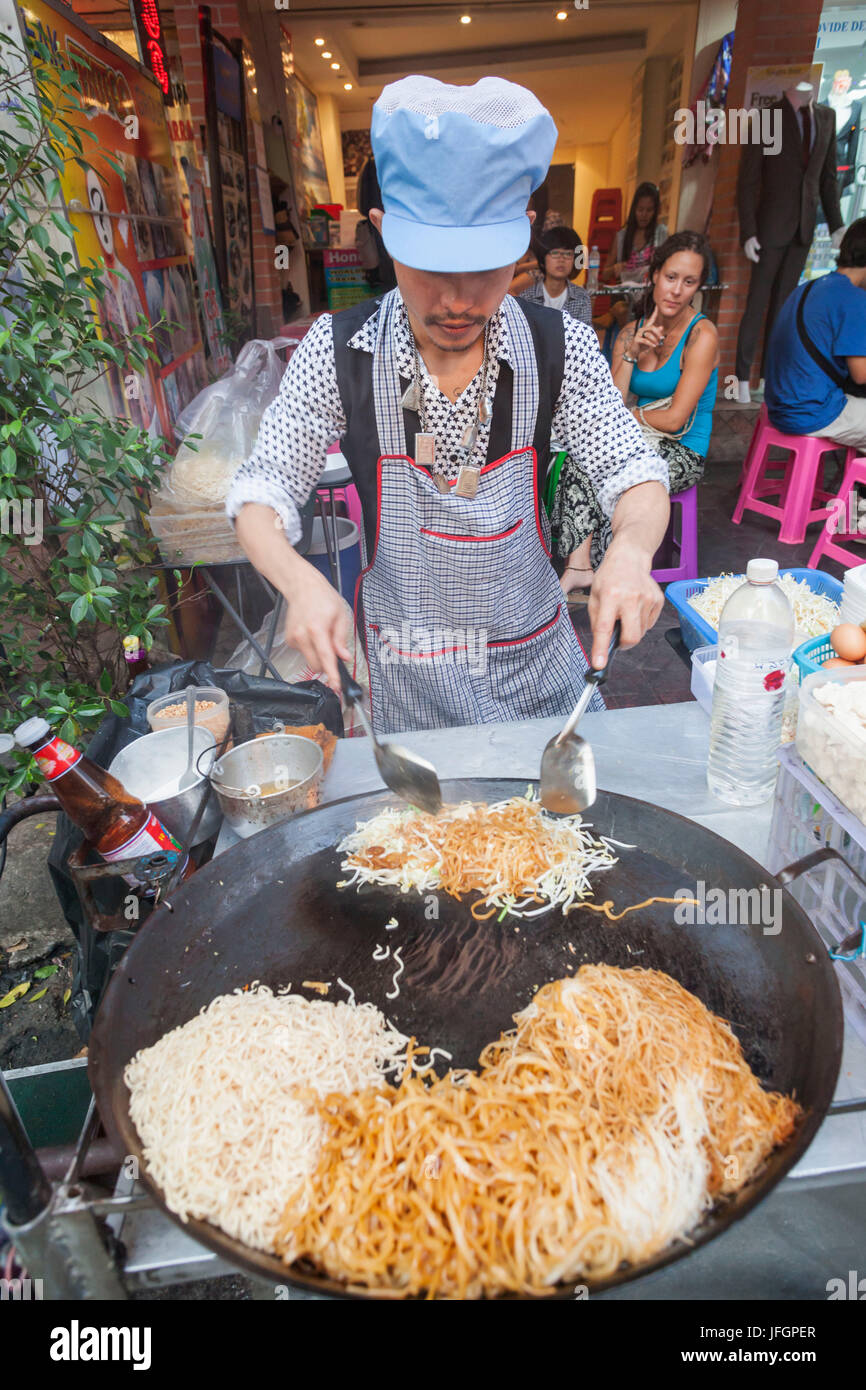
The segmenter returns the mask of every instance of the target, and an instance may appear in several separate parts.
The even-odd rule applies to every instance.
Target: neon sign
[[[133,6],[138,32],[142,61],[152,74],[165,98],[169,95],[170,84],[167,55],[157,0],[133,0]]]

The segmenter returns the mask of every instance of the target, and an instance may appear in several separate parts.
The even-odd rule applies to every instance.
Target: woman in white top
[[[626,223],[616,234],[600,277],[603,283],[615,285],[621,283],[640,284],[646,281],[653,252],[668,238],[667,226],[659,220],[660,206],[660,193],[656,185],[645,181],[636,188]],[[633,292],[631,294],[615,295],[611,302],[610,315],[621,326],[631,318],[641,296]],[[599,326],[605,326],[605,320],[599,320]]]

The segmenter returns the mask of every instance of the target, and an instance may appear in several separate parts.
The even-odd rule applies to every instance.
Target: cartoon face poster
[[[44,43],[59,66],[75,70],[80,81],[83,112],[74,117],[82,130],[84,167],[67,160],[60,182],[69,220],[76,229],[76,251],[81,265],[105,262],[108,290],[98,309],[105,337],[116,341],[132,329],[142,315],[155,330],[157,357],[145,374],[112,370],[110,384],[113,410],[147,429],[157,411],[162,432],[170,438],[176,411],[186,405],[205,369],[191,360],[202,355],[201,335],[184,235],[183,220],[162,96],[155,82],[128,57],[66,9],[56,8],[50,0],[25,0],[18,7],[24,41]]]

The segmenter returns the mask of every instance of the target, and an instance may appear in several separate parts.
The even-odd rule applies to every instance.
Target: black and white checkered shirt
[[[328,447],[342,436],[347,427],[337,381],[330,314],[316,320],[290,359],[278,396],[263,415],[254,451],[235,476],[226,504],[229,517],[234,518],[246,502],[271,506],[279,516],[290,542],[296,542],[302,533],[298,511],[320,480]],[[656,479],[668,487],[668,471],[664,460],[646,445],[635,421],[625,407],[592,329],[564,314],[565,357],[563,381],[552,423],[552,437],[585,471],[594,485],[602,511],[610,517],[622,492],[640,483]],[[481,369],[454,403],[438,390],[422,362],[422,386],[429,429],[435,434],[437,461],[446,477],[455,478],[462,456],[459,443],[468,423],[476,422]],[[490,321],[487,395],[493,402],[501,359],[519,370],[508,324],[521,310],[508,295]],[[400,300],[400,312],[394,314],[395,356],[400,375],[411,380],[414,370],[414,355],[407,315]],[[350,340],[350,346],[373,354],[380,310],[376,310]],[[479,426],[475,452],[479,465],[485,461],[490,423]]]

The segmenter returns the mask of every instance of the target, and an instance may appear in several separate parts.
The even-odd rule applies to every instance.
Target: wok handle
[[[592,668],[586,679],[596,685],[601,685],[606,681],[613,657],[619,645],[621,636],[621,620],[617,619],[614,626],[609,646],[606,663],[602,668]]]
[[[838,851],[826,846],[798,860],[778,871],[775,876],[780,883],[785,886],[824,864],[836,860],[862,889],[866,898],[866,881],[852,868]],[[840,953],[855,950],[861,942],[861,931],[859,927],[836,948]]]
[[[343,693],[347,701],[356,706],[362,704],[363,694],[361,686],[350,675],[342,659],[337,658],[337,665]]]
[[[46,794],[23,799],[0,813],[0,844],[6,839],[10,831],[21,821],[33,815],[57,812],[63,810],[55,795]]]

